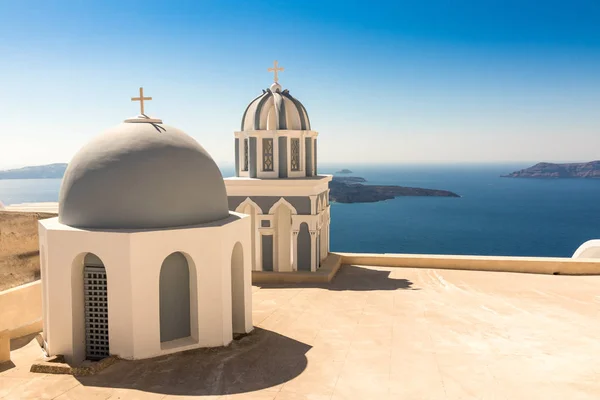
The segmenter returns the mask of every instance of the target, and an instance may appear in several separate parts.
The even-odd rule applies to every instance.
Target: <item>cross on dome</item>
[[[274,82],[277,83],[278,83],[278,72],[283,71],[284,71],[284,69],[283,67],[279,68],[278,66],[278,62],[279,61],[275,60],[273,66],[274,64],[273,68],[268,68],[268,72],[273,72],[274,74]]]
[[[140,101],[141,115],[145,115],[144,110],[144,101],[147,100],[149,101],[152,100],[152,97],[144,97],[143,92],[143,87],[140,87],[139,91],[140,93],[139,97],[135,97],[130,99],[133,101]]]

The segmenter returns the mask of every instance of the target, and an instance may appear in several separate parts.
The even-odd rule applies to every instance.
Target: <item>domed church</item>
[[[297,271],[316,271],[329,252],[329,183],[333,177],[329,175],[317,175],[317,132],[312,130],[308,114],[303,104],[278,83],[278,72],[283,71],[275,60],[274,67],[268,70],[274,73],[274,83],[251,102],[243,114],[240,131],[235,132],[235,177],[225,179],[230,210],[248,214],[251,218],[252,233],[251,246],[252,269],[256,271],[292,272]]]
[[[140,88],[140,100],[142,113],[101,134],[82,148],[69,163],[60,189],[58,217],[40,221],[39,231],[43,303],[44,346],[48,355],[64,355],[67,361],[76,364],[87,359],[96,360],[112,355],[127,359],[141,359],[194,348],[228,345],[235,333],[246,333],[252,331],[251,308],[251,217],[228,211],[228,200],[222,175],[210,155],[191,136],[144,114],[143,102],[148,99]]]

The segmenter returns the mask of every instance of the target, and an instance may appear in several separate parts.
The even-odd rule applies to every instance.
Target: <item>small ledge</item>
[[[194,339],[191,335],[187,337],[181,338],[165,342],[161,342],[161,350],[166,352],[170,352],[174,350],[182,350],[182,348],[188,348],[198,344],[198,340]]]
[[[138,116],[126,119],[124,122],[127,123],[147,123],[158,124],[162,124],[163,122],[161,119],[150,117],[146,115],[138,115]]]

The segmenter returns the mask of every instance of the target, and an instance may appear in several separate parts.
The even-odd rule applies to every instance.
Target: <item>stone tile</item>
[[[225,395],[218,398],[220,400],[262,400],[274,400],[278,394],[278,392],[268,391],[256,391],[258,392],[238,393],[240,394]]]
[[[78,385],[80,384],[72,375],[46,375],[39,379],[34,379],[22,385],[18,386],[3,397],[7,400],[42,399],[53,399],[68,391]]]
[[[115,390],[112,388],[103,388],[88,386],[84,386],[80,384],[54,399],[59,400],[107,400],[113,395]]]
[[[113,390],[113,394],[107,400],[158,400],[162,399],[166,397],[166,395],[162,393],[156,393],[137,390],[133,389],[128,389],[118,388]]]
[[[280,391],[285,392],[289,392],[305,394],[317,394],[323,396],[331,396],[339,375],[342,368],[343,362],[320,362],[318,363],[309,363],[306,370],[298,376],[285,383]]]
[[[11,391],[21,385],[28,383],[30,380],[26,378],[10,377],[0,376],[0,398],[2,398],[8,394]]]
[[[326,395],[310,393],[311,394],[302,393],[284,392],[280,392],[275,398],[275,400],[330,400],[332,395]]]
[[[388,399],[390,395],[389,374],[373,373],[367,370],[361,371],[344,371],[340,376],[336,384],[333,394],[332,399]]]

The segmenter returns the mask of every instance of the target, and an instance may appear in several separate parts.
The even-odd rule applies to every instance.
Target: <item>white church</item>
[[[43,305],[44,347],[48,355],[64,355],[67,361],[74,364],[115,355],[125,359],[141,359],[194,348],[229,345],[235,333],[248,333],[253,329],[251,317],[251,220],[249,216],[229,211],[225,184],[219,169],[209,154],[192,138],[180,130],[164,124],[160,119],[146,117],[142,109],[142,115],[127,120],[92,140],[75,155],[69,164],[60,188],[58,217],[40,221],[39,233]],[[149,100],[140,92],[140,101]]]
[[[317,175],[317,132],[312,130],[307,111],[303,105],[278,83],[278,72],[283,71],[275,60],[274,67],[269,69],[274,75],[274,83],[248,105],[242,117],[241,130],[235,133],[235,177],[225,179],[230,209],[250,215],[252,224],[251,253],[253,270],[282,272],[303,271],[316,271],[329,252],[329,229],[330,223],[329,200],[329,183],[333,177],[329,175]]]
[[[142,359],[195,348],[227,346],[236,335],[252,331],[252,271],[316,271],[329,252],[329,176],[317,175],[317,132],[312,131],[305,107],[279,85],[277,73],[283,70],[274,63],[275,82],[248,106],[243,116],[241,130],[235,133],[236,177],[224,179],[212,158],[191,136],[144,113],[144,93],[131,100],[140,102],[141,114],[99,135],[79,150],[68,165],[60,187],[58,217],[39,221],[39,233],[43,307],[43,345],[47,355],[63,355],[68,363],[76,364],[113,355],[126,359]]]

